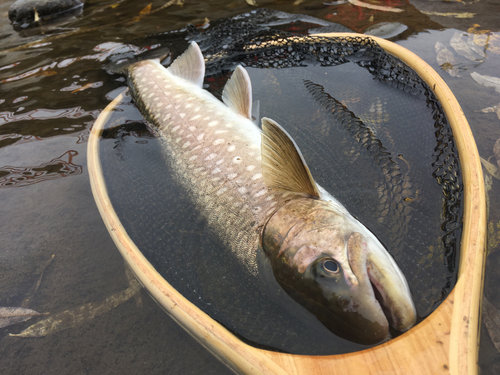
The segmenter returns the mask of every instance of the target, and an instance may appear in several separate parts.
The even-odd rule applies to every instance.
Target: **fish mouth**
[[[378,261],[382,264],[378,264],[371,259],[367,263],[367,274],[370,285],[373,291],[374,298],[378,303],[387,321],[392,328],[398,331],[404,332],[411,328],[416,322],[416,311],[409,288],[403,275],[392,258]],[[388,253],[386,258],[391,257]]]
[[[366,320],[376,323],[383,327],[387,336],[389,332],[389,326],[398,331],[404,332],[413,326],[416,320],[416,312],[408,285],[403,274],[392,257],[376,239],[361,233],[352,233],[347,243],[349,264],[353,273],[356,277],[356,284],[351,284],[353,289],[353,298],[358,300],[360,306],[365,306],[362,310]]]

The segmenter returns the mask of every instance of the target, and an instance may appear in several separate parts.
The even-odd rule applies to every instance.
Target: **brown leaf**
[[[145,15],[150,13],[152,8],[152,3],[149,4],[139,12],[139,15]]]
[[[500,311],[493,306],[487,299],[486,297],[483,297],[483,310],[482,319],[487,329],[489,335],[496,349],[500,352]]]
[[[40,315],[44,315],[36,311],[25,308],[19,307],[0,307],[0,328],[6,327],[12,325],[26,321],[36,316]]]

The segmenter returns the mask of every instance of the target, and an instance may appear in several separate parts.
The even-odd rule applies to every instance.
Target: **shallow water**
[[[148,2],[126,1],[116,2],[88,1],[82,15],[62,23],[15,33],[7,19],[6,13],[12,1],[0,4],[0,48],[5,52],[0,57],[0,155],[2,213],[0,265],[0,306],[24,306],[38,311],[55,313],[90,305],[109,306],[109,298],[132,286],[126,275],[122,260],[101,220],[90,191],[86,161],[86,144],[88,130],[99,113],[110,101],[105,96],[124,83],[102,70],[106,58],[119,52],[125,54],[139,51],[146,36],[179,29],[188,23],[202,25],[206,16],[210,21],[252,10],[244,0],[229,2],[187,2],[160,9],[165,2],[153,2],[148,14]],[[0,373],[7,373],[224,373],[229,371],[181,329],[141,290],[140,294],[93,318],[70,323],[66,328],[41,338],[10,337],[8,333],[17,333],[30,326],[35,320],[0,329]],[[408,28],[391,39],[419,55],[440,73],[457,97],[471,125],[481,156],[487,158],[493,155],[492,146],[500,136],[500,121],[495,113],[482,113],[481,109],[498,105],[500,94],[475,82],[470,76],[471,72],[498,77],[499,58],[498,6],[483,0],[469,4],[449,2],[387,2],[383,5],[404,9],[402,13],[384,12],[348,4],[330,5],[307,1],[290,3],[257,0],[258,5],[293,13],[308,14],[362,32],[379,22],[399,22]],[[467,32],[475,24],[480,24],[474,31],[491,30],[488,43],[483,48],[486,57],[474,55],[476,62],[460,54],[449,44],[456,31]],[[485,295],[496,307],[500,307],[497,266],[499,262],[497,232],[493,232],[486,274]],[[483,325],[479,364],[485,374],[500,372],[500,357]],[[443,71],[437,62],[435,48],[438,40],[454,54],[454,70]],[[497,201],[499,182],[493,178],[489,219],[496,231],[500,216],[500,205]],[[477,13],[471,18],[454,18],[440,13]],[[41,42],[26,48],[23,44]]]

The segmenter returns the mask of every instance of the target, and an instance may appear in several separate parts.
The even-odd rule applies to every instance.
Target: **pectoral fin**
[[[262,118],[262,132],[263,130],[261,145],[263,177],[267,185],[273,189],[307,194],[315,198],[319,198],[319,190],[301,153],[297,146],[291,137],[281,126],[271,119],[266,118]]]
[[[168,67],[168,71],[174,75],[193,83],[198,86],[202,87],[205,71],[205,64],[203,56],[199,47],[196,42],[192,42],[186,51],[180,56]]]
[[[252,119],[252,93],[251,82],[248,74],[244,68],[238,65],[231,77],[226,84],[222,95],[222,99],[225,104],[234,111],[248,119]]]

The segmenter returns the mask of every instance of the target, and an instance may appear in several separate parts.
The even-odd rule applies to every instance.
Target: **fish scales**
[[[259,128],[249,120],[234,112],[223,103],[204,90],[195,89],[193,84],[171,74],[155,61],[148,60],[137,64],[131,72],[129,78],[135,100],[148,121],[159,130],[167,159],[172,165],[176,178],[191,195],[208,222],[218,235],[235,253],[252,274],[257,274],[256,253],[259,246],[260,230],[272,213],[283,204],[292,193],[272,191],[265,185],[262,174],[260,146],[261,136]]]

